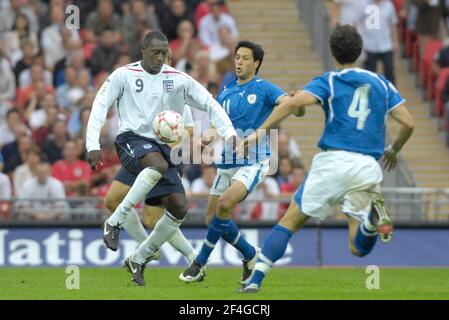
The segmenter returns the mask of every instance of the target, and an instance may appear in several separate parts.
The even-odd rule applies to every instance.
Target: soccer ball
[[[158,114],[153,121],[153,129],[158,138],[162,141],[166,143],[176,142],[180,140],[184,131],[184,126],[181,115],[177,112],[168,110],[169,111],[164,111]]]

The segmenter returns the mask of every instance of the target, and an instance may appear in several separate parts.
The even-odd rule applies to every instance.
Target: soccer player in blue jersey
[[[220,163],[216,163],[218,170],[209,198],[207,223],[209,225],[206,238],[200,252],[194,262],[178,277],[185,282],[196,282],[204,279],[204,268],[218,240],[222,238],[240,251],[243,256],[243,273],[241,281],[244,282],[249,277],[257,259],[259,249],[249,244],[240,233],[231,216],[234,207],[240,202],[262,182],[269,168],[270,151],[268,137],[266,136],[260,140],[258,147],[251,150],[245,161],[238,161],[230,145],[224,147]],[[235,67],[237,78],[225,87],[217,97],[217,101],[224,107],[240,137],[243,138],[243,133],[250,129],[255,130],[266,120],[276,106],[288,98],[284,91],[277,86],[265,80],[258,78],[257,74],[262,63],[264,55],[263,49],[257,44],[247,41],[240,41],[235,50]]]
[[[314,79],[305,86],[304,90],[280,105],[262,125],[261,129],[267,129],[276,125],[291,114],[295,114],[306,106],[320,103],[326,116],[325,128],[318,146],[323,151],[315,155],[309,174],[294,196],[286,214],[272,230],[265,242],[253,272],[246,286],[238,290],[245,293],[253,293],[259,291],[264,277],[276,261],[282,257],[292,234],[299,230],[310,217],[321,219],[325,219],[335,206],[340,204],[349,221],[349,246],[352,253],[361,257],[370,253],[379,234],[382,241],[387,242],[391,240],[392,232],[392,224],[385,209],[379,185],[382,180],[382,170],[377,162],[383,155],[387,171],[396,167],[398,153],[412,134],[415,122],[405,107],[405,101],[390,82],[377,74],[355,67],[355,63],[361,52],[362,46],[362,39],[354,27],[347,25],[337,27],[330,36],[330,47],[338,68]],[[392,145],[385,149],[385,129],[388,114],[401,126]],[[242,154],[246,143],[251,144],[259,134],[255,133],[241,143],[237,149],[238,155]]]

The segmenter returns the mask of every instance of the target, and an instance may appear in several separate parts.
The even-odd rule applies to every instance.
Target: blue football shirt
[[[243,85],[238,84],[236,79],[225,86],[216,99],[224,108],[238,133],[242,139],[248,130],[257,130],[269,116],[281,97],[287,94],[284,91],[274,84],[268,81],[256,77]],[[269,136],[264,136],[258,144],[249,150],[248,158],[243,161],[242,159],[237,159],[230,145],[225,145],[220,162],[215,164],[220,168],[230,168],[239,166],[250,165],[262,161],[270,156]]]
[[[320,101],[325,114],[325,128],[318,145],[321,150],[335,149],[361,153],[372,156],[377,160],[384,154],[386,121],[388,113],[396,107],[405,102],[392,83],[381,76],[369,71],[357,68],[346,69],[328,72],[312,80],[305,86],[304,91],[313,95]]]

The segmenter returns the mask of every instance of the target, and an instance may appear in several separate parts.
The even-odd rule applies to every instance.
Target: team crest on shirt
[[[172,80],[163,80],[163,91],[166,93],[172,93],[174,90],[174,81]]]
[[[251,94],[247,96],[247,100],[249,104],[253,104],[256,103],[257,97],[257,95],[255,94]]]

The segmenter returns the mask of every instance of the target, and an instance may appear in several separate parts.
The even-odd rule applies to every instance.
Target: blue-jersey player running
[[[330,36],[330,47],[337,64],[337,70],[328,72],[314,79],[300,92],[280,105],[263,124],[260,128],[267,129],[273,127],[289,115],[302,111],[305,106],[320,103],[325,113],[326,123],[324,131],[318,145],[322,152],[315,155],[309,174],[294,196],[285,216],[272,230],[265,242],[253,272],[246,286],[238,291],[248,293],[259,291],[263,279],[275,262],[283,256],[290,238],[311,217],[321,219],[326,218],[336,205],[341,205],[343,213],[347,215],[349,222],[349,244],[351,252],[357,256],[365,256],[372,250],[378,234],[383,242],[391,241],[392,233],[392,223],[386,212],[379,185],[382,180],[382,170],[377,162],[383,155],[387,171],[396,167],[398,153],[412,134],[414,127],[414,121],[405,106],[405,101],[390,82],[377,74],[355,67],[354,64],[362,50],[362,39],[354,27],[347,25],[337,27]],[[391,116],[401,127],[392,145],[384,150],[385,142],[386,115]],[[255,140],[257,133],[239,145],[237,149],[239,155],[243,153],[244,145]]]
[[[224,148],[220,163],[216,163],[217,167],[217,174],[209,197],[207,219],[208,228],[207,235],[200,252],[193,263],[179,276],[182,281],[187,282],[201,281],[204,277],[204,269],[209,257],[220,237],[238,249],[243,254],[243,269],[242,282],[248,279],[257,260],[258,249],[249,244],[240,233],[234,222],[230,219],[234,207],[240,202],[261,183],[269,169],[270,150],[268,137],[264,136],[259,142],[258,146],[250,150],[248,156],[244,161],[240,161],[230,145]],[[260,46],[248,41],[240,41],[235,50],[235,64],[237,79],[226,86],[217,98],[229,116],[240,137],[243,137],[242,133],[250,129],[255,130],[266,120],[276,106],[289,98],[279,87],[256,76],[263,60],[264,52]]]

